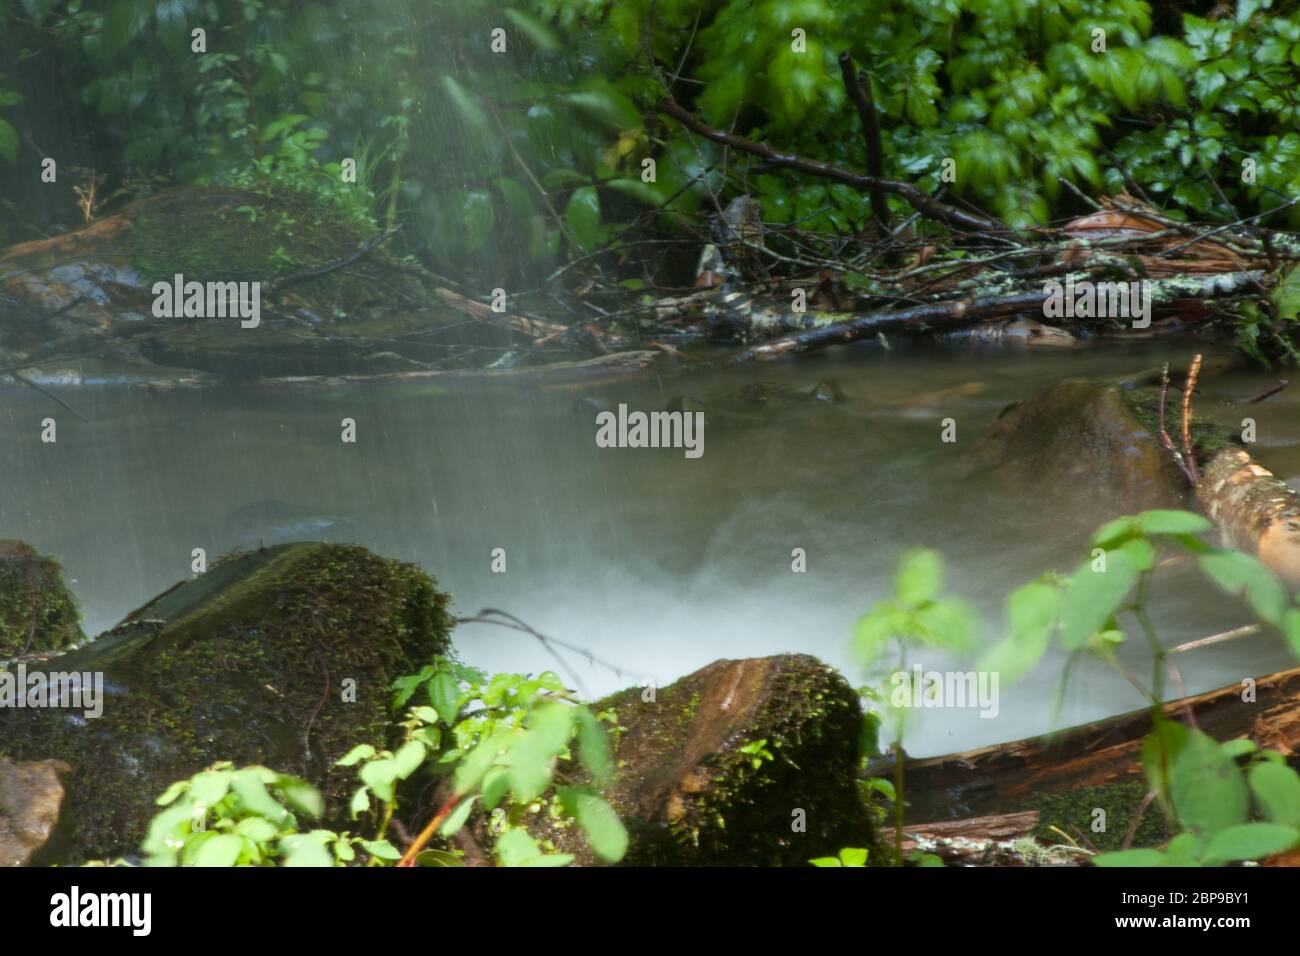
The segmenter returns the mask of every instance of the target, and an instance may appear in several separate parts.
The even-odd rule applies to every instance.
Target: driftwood
[[[1140,751],[1151,726],[1151,712],[1145,709],[1048,735],[937,757],[907,760],[905,773],[909,820],[936,821],[1004,813],[1028,805],[1037,794],[1066,792],[1088,787],[1143,780]],[[1192,712],[1199,729],[1221,741],[1243,737],[1292,757],[1300,752],[1300,667],[1257,679],[1254,685],[1255,701],[1243,703],[1240,683],[1163,705],[1166,716],[1177,720]],[[874,772],[888,774],[893,769],[883,766]]]
[[[1011,294],[985,297],[969,297],[906,308],[865,313],[850,319],[787,335],[741,351],[729,360],[732,365],[787,356],[874,337],[879,334],[923,334],[971,326],[983,321],[1023,313],[1042,314],[1047,292],[1040,289]],[[1245,288],[1262,280],[1263,273],[1245,272],[1151,281],[1151,301],[1154,306],[1186,300],[1209,299],[1240,294]]]
[[[1229,546],[1255,555],[1292,587],[1300,588],[1300,497],[1281,480],[1254,462],[1248,453],[1240,449],[1228,449],[1219,453],[1206,467],[1197,487],[1197,494],[1203,507]]]
[[[664,353],[654,350],[639,350],[610,354],[583,361],[558,362],[546,365],[517,367],[509,369],[431,369],[367,374],[294,376],[259,379],[259,386],[332,386],[360,383],[395,382],[454,379],[503,380],[535,382],[542,388],[588,387],[644,372]]]
[[[1037,864],[1039,859],[1027,860],[1015,842],[1031,837],[1039,822],[1039,814],[1036,810],[1015,813],[946,821],[938,821],[904,827],[901,849],[906,858],[918,852],[936,855],[947,865],[988,866],[1020,866]]]

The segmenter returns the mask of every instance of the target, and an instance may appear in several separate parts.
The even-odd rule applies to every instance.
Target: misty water
[[[1077,513],[1080,500],[1103,503],[1105,488],[1045,490],[983,485],[953,476],[952,459],[1012,401],[1068,376],[1120,376],[1188,355],[1191,349],[1152,346],[1145,349],[1013,353],[853,348],[785,364],[706,372],[678,370],[609,384],[558,388],[473,378],[315,389],[257,386],[165,391],[112,387],[59,390],[87,421],[78,420],[33,389],[0,387],[0,528],[61,560],[83,607],[87,634],[101,631],[190,573],[192,548],[218,553],[299,539],[346,540],[425,567],[454,595],[457,614],[502,608],[548,636],[588,649],[621,673],[568,654],[566,670],[533,637],[499,627],[465,623],[454,634],[458,651],[468,663],[509,671],[555,669],[588,696],[649,679],[660,686],[712,660],[794,651],[812,653],[860,679],[850,646],[855,619],[888,592],[897,557],[910,546],[937,547],[948,561],[948,591],[972,601],[982,616],[985,645],[1001,635],[1004,594],[1051,568],[1069,570],[1083,555],[1091,515]],[[782,414],[740,411],[706,419],[704,455],[691,461],[678,449],[598,449],[594,414],[600,403],[655,410],[680,394],[715,401],[751,381],[777,382],[804,389],[827,377],[840,382],[848,401],[832,407],[810,402]],[[922,710],[908,738],[911,753],[933,755],[1048,730],[1061,659],[1051,658],[1019,685],[1001,688],[999,715],[982,719],[975,710]],[[1171,645],[1248,623],[1250,612],[1209,588],[1192,570],[1163,572],[1153,608],[1163,642]],[[1178,656],[1182,690],[1192,693],[1286,667],[1289,655],[1280,639],[1261,635]],[[1284,477],[1300,475],[1300,395],[1294,388],[1248,410],[1260,425],[1256,456]],[[1130,686],[1098,663],[1075,668],[1058,721],[1062,726],[1136,708],[1142,703]],[[1197,411],[1230,423],[1247,413],[1229,404],[1276,380],[1256,371],[1206,381]],[[1150,671],[1142,648],[1120,652],[1143,675]],[[940,442],[940,420],[957,421],[957,444]],[[42,443],[40,422],[57,419],[57,443]],[[356,444],[340,440],[343,418],[357,421]],[[795,547],[807,551],[807,573],[790,570]],[[490,569],[496,548],[505,549],[506,573]],[[922,658],[927,670],[951,665],[938,657]]]

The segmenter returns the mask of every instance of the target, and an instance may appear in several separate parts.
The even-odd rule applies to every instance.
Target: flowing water
[[[935,547],[948,558],[948,590],[973,602],[982,617],[985,644],[1000,635],[1004,594],[1050,568],[1069,569],[1082,557],[1087,534],[1066,494],[959,480],[951,461],[1008,403],[1067,376],[1122,376],[1188,354],[1185,348],[1146,349],[1024,352],[846,349],[781,364],[712,372],[671,372],[576,390],[468,379],[313,390],[259,387],[162,392],[106,386],[61,392],[88,420],[79,421],[30,388],[0,388],[0,537],[18,537],[61,559],[82,603],[87,632],[96,634],[190,572],[192,548],[209,554],[296,539],[351,541],[424,566],[453,594],[460,615],[493,606],[621,668],[620,674],[571,654],[563,676],[590,696],[649,678],[660,686],[714,659],[799,651],[817,655],[859,679],[850,644],[855,619],[888,592],[897,557],[910,546]],[[651,410],[684,393],[710,401],[749,382],[774,381],[805,389],[827,377],[841,383],[847,402],[707,419],[703,456],[693,461],[674,449],[601,449],[595,444],[598,403]],[[998,716],[982,719],[975,710],[926,710],[909,734],[909,751],[933,755],[1047,730],[1061,661],[1053,657],[1019,685],[1001,688]],[[1225,404],[1262,389],[1276,378],[1257,372],[1208,381],[1197,409],[1229,423],[1248,413],[1259,422],[1258,456],[1285,477],[1300,475],[1300,390],[1289,390],[1247,411]],[[1245,623],[1248,611],[1206,588],[1192,571],[1169,572],[1154,608],[1162,639],[1171,645]],[[1179,656],[1181,682],[1190,693],[1285,667],[1290,659],[1280,639],[1258,636]],[[552,655],[528,634],[467,623],[456,631],[457,648],[468,662],[499,670],[558,668]],[[1073,723],[1135,708],[1141,701],[1123,680],[1093,664],[1074,669],[1058,721]],[[957,421],[957,443],[940,442],[940,420]],[[41,419],[58,421],[57,443],[41,442]],[[1134,669],[1148,673],[1140,647],[1122,652]],[[342,419],[356,420],[356,444],[341,441]],[[807,572],[791,572],[794,548],[807,553]],[[504,549],[505,573],[492,571],[494,549]],[[973,664],[921,659],[926,669]]]

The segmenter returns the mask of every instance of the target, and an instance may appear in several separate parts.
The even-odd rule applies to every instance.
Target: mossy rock
[[[306,777],[324,791],[328,825],[348,830],[347,802],[356,785],[355,770],[332,765],[356,743],[391,744],[390,681],[449,651],[448,598],[420,568],[377,557],[360,547],[301,542],[235,556],[213,565],[207,573],[169,590],[95,642],[50,663],[50,670],[104,673],[103,713],[95,720],[69,710],[13,710],[0,714],[0,748],[18,757],[62,759],[73,767],[63,821],[42,860],[75,861],[133,851],[157,808],[152,802],[168,785],[224,758],[239,764],[258,763]]]
[[[1186,507],[1191,489],[1171,454],[1160,443],[1151,396],[1108,383],[1074,379],[1058,383],[1007,409],[962,455],[961,468],[969,476],[981,475],[1002,487],[1014,486],[1030,503],[1035,498],[1054,511],[1090,526],[1112,517],[1148,509]],[[1223,440],[1204,422],[1197,427],[1208,448],[1212,440]],[[1168,422],[1177,422],[1176,407],[1169,405]]]
[[[0,540],[0,661],[24,655],[60,650],[85,640],[80,625],[80,613],[75,599],[64,583],[62,567],[52,558],[41,555],[28,545],[16,540]]]
[[[631,835],[625,865],[805,865],[813,858],[837,854],[842,847],[865,847],[879,860],[874,831],[856,782],[862,714],[857,694],[838,672],[809,655],[787,655],[764,658],[718,661],[660,690],[647,702],[643,688],[630,688],[591,705],[594,711],[615,709],[622,730],[612,744],[617,772],[608,797]],[[581,837],[569,830],[551,836],[561,850],[577,853],[582,863],[595,862]],[[770,757],[741,748],[760,744]]]
[[[0,253],[0,295],[10,307],[0,312],[6,360],[35,356],[62,338],[78,339],[77,351],[86,351],[87,338],[120,336],[118,357],[150,369],[204,371],[226,378],[399,372],[427,367],[429,359],[445,356],[447,344],[498,344],[501,332],[464,323],[464,316],[443,306],[414,265],[400,261],[382,244],[341,268],[330,268],[355,256],[377,231],[309,196],[293,193],[272,195],[233,188],[179,187],[135,201],[81,229],[46,240],[22,243]],[[153,318],[154,283],[173,282],[178,273],[188,282],[260,282],[261,325],[244,329],[237,318]],[[286,284],[273,296],[271,283],[316,272],[309,280]],[[428,333],[453,329],[451,338],[430,345]]]

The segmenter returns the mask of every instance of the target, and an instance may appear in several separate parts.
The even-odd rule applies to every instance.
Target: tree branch
[[[867,170],[871,176],[881,180],[884,176],[883,146],[879,124],[877,119],[869,74],[864,85],[856,70],[851,54],[847,51],[840,53],[839,62],[846,92],[857,110],[863,132]],[[869,197],[874,215],[884,236],[891,226],[891,217],[885,197],[885,192],[878,185],[869,189]]]
[[[955,229],[980,232],[1004,231],[1007,227],[999,221],[939,202],[917,187],[908,183],[866,175],[780,151],[764,143],[759,143],[712,127],[671,100],[663,99],[656,106],[656,110],[675,119],[684,126],[704,137],[725,146],[762,158],[772,165],[843,183],[864,191],[875,188],[900,196],[921,213]]]

